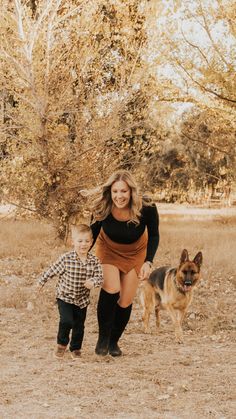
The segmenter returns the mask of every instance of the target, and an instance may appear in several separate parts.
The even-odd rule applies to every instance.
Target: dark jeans
[[[70,352],[81,348],[83,340],[84,332],[84,325],[86,317],[87,307],[81,309],[77,306],[73,304],[67,303],[60,299],[57,299],[58,307],[59,312],[60,316],[59,326],[57,338],[57,343],[66,346],[70,341]],[[69,336],[72,329],[71,340]]]

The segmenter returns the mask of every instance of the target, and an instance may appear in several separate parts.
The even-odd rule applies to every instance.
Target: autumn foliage
[[[187,2],[166,7],[162,1],[132,0],[127,1],[97,0],[67,0],[12,1],[2,0],[2,11],[0,19],[0,50],[2,79],[0,86],[1,107],[0,160],[1,171],[0,180],[3,199],[31,209],[41,216],[52,219],[57,226],[60,236],[64,238],[69,219],[77,214],[83,215],[86,203],[79,191],[99,185],[106,176],[119,167],[131,169],[136,175],[143,189],[151,191],[163,200],[194,200],[200,190],[202,199],[206,190],[212,194],[218,185],[229,189],[234,182],[235,142],[235,34],[232,20],[234,9],[230,1],[214,1],[207,10],[203,2],[196,0],[190,9]],[[204,37],[202,42],[193,35],[194,28],[201,29]]]

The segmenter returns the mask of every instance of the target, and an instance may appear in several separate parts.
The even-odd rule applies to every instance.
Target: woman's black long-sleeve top
[[[147,251],[145,261],[149,261],[152,262],[158,247],[159,241],[159,218],[157,209],[155,204],[150,206],[143,206],[141,210],[140,224],[133,223],[135,222],[120,221],[116,220],[110,213],[105,219],[101,221],[97,221],[91,224],[91,228],[92,230],[94,243],[95,243],[101,229],[102,227],[105,234],[113,241],[117,243],[125,244],[129,244],[134,242],[138,240],[144,232],[146,227],[148,234]]]

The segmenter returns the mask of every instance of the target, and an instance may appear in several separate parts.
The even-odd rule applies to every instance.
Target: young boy
[[[54,355],[58,358],[63,358],[68,342],[72,359],[76,359],[80,357],[80,351],[82,344],[84,333],[84,326],[87,308],[89,301],[90,290],[101,285],[103,281],[102,267],[97,257],[88,252],[92,245],[93,239],[90,227],[83,224],[72,227],[72,242],[75,250],[64,254],[39,278],[38,285],[40,289],[44,286],[48,279],[56,275],[59,277],[56,289],[56,294],[60,318],[57,339],[57,349]],[[69,336],[72,329],[71,340]]]

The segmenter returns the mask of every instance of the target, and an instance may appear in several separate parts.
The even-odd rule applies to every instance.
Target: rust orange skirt
[[[102,228],[96,241],[96,248],[95,252],[102,264],[110,264],[116,266],[122,273],[127,273],[133,269],[135,269],[138,275],[145,260],[147,247],[147,232],[145,231],[141,237],[135,242],[130,244],[122,244],[112,241],[104,232]]]

